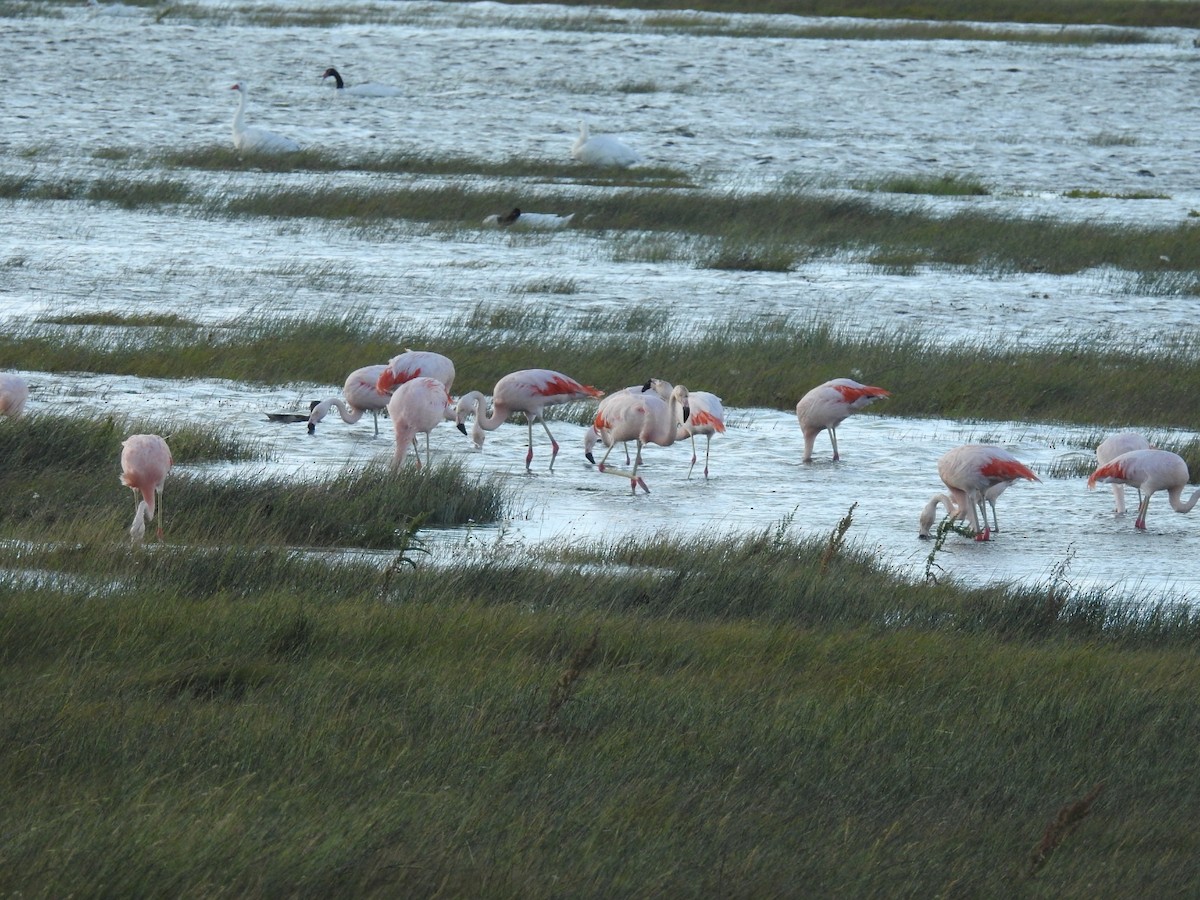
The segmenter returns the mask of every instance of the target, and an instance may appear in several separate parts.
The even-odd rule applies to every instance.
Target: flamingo
[[[1149,441],[1142,435],[1136,432],[1122,432],[1108,437],[1097,446],[1096,450],[1097,466],[1101,467],[1111,462],[1117,457],[1123,454],[1134,450],[1151,449]],[[1113,482],[1112,487],[1115,499],[1115,514],[1122,515],[1126,512],[1124,484],[1120,482]],[[1139,507],[1142,498],[1139,487]]]
[[[643,384],[630,386],[617,393],[607,396],[601,401],[597,411],[597,415],[605,411],[608,405],[618,402],[612,399],[622,393],[638,395],[645,391],[653,391],[665,401],[669,401],[673,388],[671,384],[661,379],[651,378]],[[584,439],[585,456],[589,462],[595,463],[592,452],[597,441],[602,439],[594,424],[587,428]],[[631,461],[627,442],[623,442],[627,466]],[[640,452],[636,463],[641,464]]]
[[[347,377],[343,389],[344,400],[337,397],[328,398],[313,407],[308,420],[308,433],[315,434],[315,427],[328,413],[331,408],[336,408],[344,422],[351,424],[358,422],[366,412],[370,412],[374,420],[374,434],[379,434],[378,418],[379,412],[388,406],[389,393],[378,391],[376,384],[379,378],[388,367],[384,365],[373,365],[356,369]]]
[[[687,422],[689,415],[689,394],[686,387],[676,385],[671,392],[670,399],[665,401],[651,389],[636,394],[625,392],[617,393],[603,411],[598,410],[593,426],[608,448],[598,467],[600,472],[630,478],[631,492],[635,494],[639,484],[647,494],[649,489],[644,480],[636,474],[641,461],[641,449],[647,442],[669,447],[686,432],[681,432],[680,425]],[[606,461],[617,441],[637,440],[637,456],[630,473],[606,468]],[[594,461],[589,453],[589,461]]]
[[[245,83],[239,81],[229,88],[239,92],[239,103],[233,120],[232,131],[233,144],[239,152],[276,153],[295,152],[302,149],[297,142],[289,138],[259,127],[245,125],[244,120],[248,89]]]
[[[695,441],[695,434],[703,434],[706,438],[706,453],[704,475],[707,480],[709,473],[709,452],[713,433],[725,433],[724,413],[721,399],[714,394],[704,391],[692,391],[689,395],[690,415],[687,421],[680,426],[678,438],[690,437],[693,453],[688,475],[689,480],[697,460]]]
[[[643,161],[642,155],[616,138],[608,135],[590,135],[588,126],[585,121],[580,120],[580,133],[571,150],[572,158],[587,165],[626,168]]]
[[[351,86],[347,86],[337,69],[329,66],[322,75],[322,81],[327,78],[334,78],[337,91],[341,95],[348,95],[372,97],[385,97],[398,96],[403,93],[401,89],[390,85],[375,83],[362,83]]]
[[[566,215],[526,212],[517,207],[502,215],[496,214],[489,215],[483,219],[483,224],[504,228],[509,227],[520,229],[560,229],[566,227],[574,217],[574,213]]]
[[[418,377],[405,382],[392,394],[387,406],[394,425],[396,445],[392,468],[399,469],[403,464],[410,441],[415,451],[416,468],[420,469],[421,462],[416,435],[423,432],[426,437],[426,465],[431,461],[430,433],[441,421],[454,418],[454,411],[449,393],[443,383],[432,377]]]
[[[141,495],[136,508],[134,519],[129,532],[134,543],[140,543],[144,538],[147,521],[153,521],[156,507],[156,497],[161,498],[164,482],[173,463],[171,452],[166,442],[162,437],[152,434],[135,434],[127,438],[122,444],[121,463],[122,469],[121,482]],[[157,529],[158,538],[162,537],[161,523]]]
[[[990,445],[968,444],[950,450],[939,459],[937,466],[939,476],[950,492],[950,499],[940,494],[933,497],[926,506],[921,516],[921,537],[928,537],[928,530],[939,502],[943,503],[954,518],[968,518],[977,542],[990,540],[991,530],[988,524],[986,506],[988,491],[995,490],[992,501],[1012,483],[1020,479],[1040,481],[1036,474],[1005,449]],[[983,520],[982,532],[979,526],[980,513]]]
[[[930,537],[930,533],[938,504],[943,504],[948,515],[955,521],[967,518],[967,510],[959,507],[956,498],[942,494],[937,494],[929,501],[921,514],[919,522],[919,538],[926,539]],[[991,508],[993,525],[991,530],[999,534],[998,522],[995,505],[996,499],[1016,481],[1002,481],[987,489],[984,493],[984,499]]]
[[[1166,490],[1171,508],[1180,513],[1190,512],[1200,498],[1200,489],[1196,490],[1186,502],[1181,499],[1183,488],[1188,483],[1189,473],[1186,461],[1176,453],[1159,449],[1139,449],[1122,454],[1106,464],[1098,467],[1088,478],[1088,489],[1094,488],[1096,482],[1131,484],[1138,488],[1141,496],[1135,527],[1140,530],[1146,530],[1145,518],[1150,500],[1155,491]]]
[[[484,432],[496,430],[514,411],[524,413],[528,429],[528,448],[525,471],[529,472],[533,454],[533,421],[540,420],[551,442],[552,454],[549,470],[552,471],[559,447],[542,416],[544,408],[581,399],[604,397],[604,393],[596,388],[584,385],[560,372],[544,369],[528,369],[514,372],[502,377],[493,388],[491,414],[485,414],[485,396],[477,390],[469,392],[461,397],[456,407],[456,425],[466,435],[465,418],[471,414],[475,416],[472,438],[476,446],[482,448],[485,439]]]
[[[430,351],[406,349],[403,353],[393,357],[380,375],[376,383],[376,389],[388,395],[399,385],[418,376],[432,377],[443,383],[448,391],[452,388],[456,373],[453,362],[443,355]]]
[[[805,394],[796,406],[796,415],[804,436],[805,447],[803,463],[811,463],[813,447],[817,435],[824,430],[829,431],[833,449],[833,461],[840,460],[836,437],[836,427],[852,413],[864,408],[877,400],[889,397],[891,392],[878,387],[864,385],[848,378],[836,378],[816,387]]]
[[[6,415],[12,418],[16,418],[22,415],[28,396],[28,386],[24,379],[14,374],[0,374],[0,415]]]

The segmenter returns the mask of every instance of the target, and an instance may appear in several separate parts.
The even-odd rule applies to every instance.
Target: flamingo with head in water
[[[416,435],[424,432],[426,445],[426,466],[430,461],[430,433],[441,422],[454,417],[454,410],[450,396],[444,384],[433,377],[418,377],[407,381],[400,385],[391,396],[387,407],[394,426],[396,446],[392,464],[393,469],[399,469],[404,462],[410,441],[415,451],[416,468],[422,467]]]
[[[349,374],[343,388],[343,398],[333,397],[319,402],[312,408],[308,421],[308,433],[315,433],[315,426],[333,409],[337,409],[343,421],[349,424],[357,423],[365,413],[371,412],[374,422],[374,434],[379,434],[378,419],[379,412],[388,407],[389,394],[378,390],[375,384],[388,366],[382,364],[359,368]]]
[[[391,359],[377,380],[376,387],[382,393],[389,394],[399,385],[417,377],[432,377],[443,383],[448,391],[452,388],[456,374],[454,364],[447,356],[431,351],[408,349]]]
[[[526,472],[530,471],[530,466],[533,456],[533,421],[540,421],[551,443],[552,454],[549,468],[551,472],[560,447],[542,416],[545,408],[577,400],[604,397],[603,391],[587,386],[560,372],[544,369],[525,369],[504,376],[497,382],[492,391],[492,411],[486,413],[486,397],[477,390],[468,392],[459,399],[456,409],[456,423],[460,431],[466,435],[465,420],[474,415],[474,423],[471,436],[476,446],[482,448],[486,431],[494,431],[514,412],[524,413],[528,430],[528,449],[526,459]]]
[[[235,148],[240,152],[265,153],[277,153],[296,152],[301,149],[300,145],[292,139],[260,127],[245,125],[245,117],[248,89],[245,83],[240,81],[231,86],[231,90],[239,91],[239,100],[232,124],[232,137]]]
[[[123,442],[120,460],[122,469],[121,481],[140,496],[129,532],[134,543],[139,543],[144,539],[146,523],[154,519],[156,508],[156,499],[161,497],[165,480],[173,462],[169,447],[163,438],[154,434],[134,434]],[[161,523],[158,528],[158,537],[162,537]]]
[[[927,537],[938,504],[943,503],[952,518],[968,518],[977,541],[988,541],[991,535],[986,509],[987,493],[994,490],[992,501],[1012,483],[1018,480],[1040,481],[1036,474],[1008,451],[993,445],[967,444],[949,451],[940,458],[937,465],[939,476],[950,492],[949,498],[939,494],[932,497],[921,514],[921,537]]]
[[[629,478],[633,494],[639,485],[648,494],[650,489],[637,473],[642,460],[641,450],[647,443],[669,446],[686,434],[679,429],[689,418],[689,391],[679,384],[671,389],[669,400],[664,400],[651,388],[638,393],[621,392],[607,399],[603,409],[598,410],[592,427],[608,449],[597,466],[600,472]],[[637,454],[631,471],[627,472],[607,468],[606,461],[616,443],[630,440],[637,441]],[[595,462],[589,451],[588,458],[590,462]]]
[[[1178,513],[1189,513],[1200,498],[1200,489],[1196,490],[1186,502],[1182,500],[1182,489],[1188,484],[1189,472],[1187,463],[1181,456],[1169,451],[1158,449],[1142,449],[1128,452],[1097,468],[1088,479],[1089,490],[1098,482],[1130,484],[1138,487],[1141,497],[1134,528],[1145,531],[1148,506],[1153,494],[1160,490],[1166,491],[1170,505]]]
[[[807,392],[796,405],[796,414],[804,439],[804,451],[803,462],[810,463],[816,437],[823,431],[828,430],[833,448],[833,461],[840,460],[836,436],[836,427],[852,413],[861,410],[875,401],[891,396],[888,391],[878,387],[865,385],[848,378],[836,378],[816,387]]]

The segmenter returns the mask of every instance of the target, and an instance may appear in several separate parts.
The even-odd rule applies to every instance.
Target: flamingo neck
[[[947,515],[953,518],[957,516],[957,509],[952,499],[944,494],[938,494],[933,496],[923,509],[919,521],[919,536],[928,537],[936,515],[937,508],[940,503],[945,507]]]
[[[1181,513],[1189,513],[1200,499],[1200,489],[1195,490],[1187,501],[1182,501],[1182,487],[1168,492],[1168,495],[1170,504],[1175,511]]]
[[[486,412],[486,398],[478,391],[473,391],[463,397],[461,401],[468,401],[468,407],[473,406],[476,425],[486,431],[495,431],[507,418],[507,410],[494,404],[490,413]]]

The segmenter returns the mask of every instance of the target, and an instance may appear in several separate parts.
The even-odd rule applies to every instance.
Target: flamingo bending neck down
[[[528,430],[528,449],[525,462],[527,472],[531,471],[530,467],[533,456],[533,421],[540,421],[551,443],[552,454],[549,468],[551,472],[560,447],[542,416],[546,407],[583,399],[604,397],[603,391],[585,385],[559,372],[545,369],[528,369],[514,372],[504,376],[494,386],[492,394],[492,412],[486,413],[486,397],[477,390],[471,391],[461,397],[456,407],[456,425],[466,435],[465,419],[474,414],[474,423],[471,435],[476,446],[482,448],[485,437],[484,432],[496,430],[513,412],[524,413]]]
[[[375,385],[379,392],[389,394],[399,385],[419,376],[431,377],[443,383],[448,391],[452,388],[456,374],[454,364],[447,356],[431,351],[406,349],[403,353],[399,354],[391,359],[378,378]]]
[[[388,403],[388,410],[394,426],[396,446],[392,464],[392,469],[398,469],[402,466],[411,441],[417,470],[422,467],[416,434],[425,433],[427,467],[431,460],[430,434],[434,427],[446,420],[454,419],[454,408],[449,394],[444,384],[433,377],[420,377],[408,380],[395,390]]]
[[[686,424],[690,414],[688,389],[680,385],[672,388],[669,400],[664,400],[651,388],[636,394],[621,392],[609,398],[603,409],[598,409],[593,425],[595,431],[608,448],[598,465],[599,472],[629,478],[633,494],[639,486],[648,494],[650,489],[637,473],[641,460],[641,448],[650,442],[665,447],[687,434],[679,427]],[[637,441],[637,454],[631,471],[627,472],[608,468],[606,462],[616,443],[629,440]],[[588,460],[595,462],[589,451]]]
[[[1150,443],[1142,434],[1135,432],[1124,432],[1108,437],[1097,446],[1095,453],[1098,467],[1106,465],[1121,455],[1134,450],[1151,449]],[[1115,504],[1114,514],[1123,515],[1126,511],[1124,482],[1112,482]],[[1143,498],[1139,487],[1139,507]]]
[[[379,412],[387,407],[389,395],[376,389],[376,383],[387,367],[386,365],[374,365],[356,369],[347,377],[343,389],[344,400],[337,397],[329,398],[313,406],[308,422],[308,433],[315,433],[315,427],[328,413],[331,408],[337,409],[343,421],[349,424],[357,423],[365,412],[370,412],[374,420],[374,434],[379,434],[378,418]]]
[[[836,378],[816,387],[805,394],[797,404],[796,414],[804,439],[803,463],[811,463],[815,438],[823,431],[828,430],[832,445],[834,462],[840,459],[836,435],[836,427],[852,413],[864,408],[877,400],[889,397],[891,393],[881,388],[861,384],[849,378]]]
[[[586,121],[580,120],[580,134],[572,147],[571,158],[588,165],[627,168],[642,161],[642,156],[636,151],[616,138],[609,135],[591,135]]]
[[[122,443],[121,463],[122,469],[121,481],[140,496],[129,532],[134,543],[139,543],[144,539],[146,523],[154,519],[156,508],[156,498],[161,498],[165,479],[173,463],[171,452],[166,442],[162,437],[152,434],[134,434]],[[161,523],[157,530],[158,538],[162,537]]]
[[[239,103],[233,119],[232,131],[233,145],[240,152],[279,153],[296,152],[301,149],[300,145],[292,139],[263,128],[245,125],[245,112],[248,90],[245,83],[240,81],[231,86],[231,90],[239,91]]]
[[[1092,490],[1097,482],[1130,484],[1138,487],[1141,495],[1135,527],[1140,530],[1146,530],[1146,515],[1152,494],[1160,490],[1166,490],[1171,508],[1180,513],[1190,512],[1200,498],[1200,489],[1195,490],[1187,501],[1182,501],[1182,490],[1188,484],[1189,472],[1186,461],[1179,455],[1169,451],[1158,449],[1142,449],[1124,453],[1105,465],[1098,467],[1088,479],[1088,488]]]
[[[937,465],[939,476],[950,492],[949,503],[943,495],[937,495],[928,502],[921,516],[921,536],[926,537],[938,503],[943,502],[954,518],[968,518],[977,542],[990,540],[991,530],[988,524],[986,505],[988,491],[994,491],[991,502],[1012,483],[1021,479],[1040,481],[1034,472],[1001,447],[989,445],[968,444],[950,450],[940,458]],[[980,517],[984,525],[980,529]]]
[[[14,374],[0,374],[0,415],[4,415],[14,418],[21,416],[28,397],[28,386],[24,379]]]
[[[968,517],[968,510],[957,505],[962,497],[961,493],[956,491],[960,499],[942,494],[938,494],[931,498],[923,510],[919,520],[919,538],[928,540],[939,503],[945,506],[947,515],[954,521],[959,521]],[[992,531],[996,533],[1000,531],[996,514],[996,499],[1015,481],[1005,481],[993,485],[984,492],[984,499],[990,507],[992,515]],[[983,520],[987,526],[986,513]]]

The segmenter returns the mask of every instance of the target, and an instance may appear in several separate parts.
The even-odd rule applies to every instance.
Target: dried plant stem
[[[1030,856],[1030,867],[1026,876],[1032,877],[1044,866],[1050,854],[1063,843],[1089,813],[1092,806],[1104,788],[1104,782],[1096,784],[1086,796],[1062,807],[1053,821],[1048,824],[1039,842],[1033,849]]]

